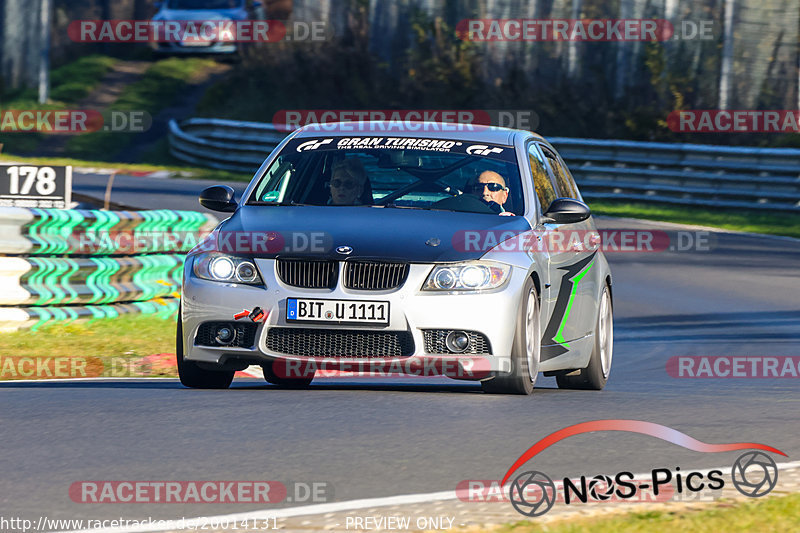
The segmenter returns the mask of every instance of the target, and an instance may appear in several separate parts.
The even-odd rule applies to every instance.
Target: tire
[[[594,338],[595,342],[588,366],[574,375],[558,375],[556,379],[559,388],[566,389],[595,390],[602,390],[606,384],[610,373],[613,354],[613,314],[609,288],[606,284],[601,295],[599,309]]]
[[[498,373],[494,378],[481,382],[483,392],[494,394],[507,394],[530,395],[533,391],[538,373],[541,351],[541,340],[540,305],[538,295],[532,279],[528,277],[522,292],[522,299],[520,303],[511,357],[512,368],[510,373]]]
[[[308,373],[309,375],[299,378],[289,378],[276,373],[273,367],[274,362],[262,365],[264,377],[267,382],[272,384],[289,388],[301,388],[308,387],[314,378],[315,374],[315,371]]]
[[[235,371],[213,371],[202,369],[195,363],[184,359],[182,327],[181,311],[179,310],[178,314],[176,334],[176,355],[178,371],[181,383],[186,387],[204,389],[227,389],[233,381]]]

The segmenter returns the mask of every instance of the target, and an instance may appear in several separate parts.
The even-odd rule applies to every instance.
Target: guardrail
[[[4,289],[0,295],[0,331],[16,330],[21,327],[38,327],[49,320],[113,317],[129,313],[174,313],[177,309],[185,253],[219,222],[212,216],[197,212],[164,210],[150,211],[113,211],[0,208],[0,255],[0,285]]]
[[[721,208],[767,209],[800,214],[800,149],[780,149],[565,138],[548,139],[560,150],[586,199],[615,199],[651,203],[671,203]],[[193,164],[228,170],[254,172],[286,134],[273,124],[197,118],[178,123],[171,120],[169,127],[170,152],[177,158]]]
[[[175,120],[170,121],[168,134],[170,154],[187,163],[225,170],[253,172],[261,165],[266,157],[286,136],[287,132],[278,130],[273,124],[235,121],[216,119],[195,119],[184,120],[180,125]]]

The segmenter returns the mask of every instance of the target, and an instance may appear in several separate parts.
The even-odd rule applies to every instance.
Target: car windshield
[[[286,145],[261,178],[248,201],[248,205],[266,205],[373,206],[443,210],[494,214],[505,211],[521,215],[524,211],[520,176],[513,147],[443,139],[380,137],[295,138]]]
[[[244,0],[169,0],[167,6],[171,9],[189,10],[196,9],[234,9],[240,7]]]

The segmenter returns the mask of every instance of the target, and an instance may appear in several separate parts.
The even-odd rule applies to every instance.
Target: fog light
[[[447,334],[445,341],[446,347],[452,352],[457,353],[461,353],[470,348],[470,339],[466,332],[460,331],[453,331]]]
[[[227,345],[232,343],[235,337],[235,331],[229,326],[224,325],[217,328],[215,338],[216,342],[223,345]]]

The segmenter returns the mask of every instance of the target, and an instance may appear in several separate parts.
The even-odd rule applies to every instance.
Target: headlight
[[[193,274],[199,278],[212,281],[239,283],[257,285],[263,285],[255,263],[250,259],[243,258],[217,253],[207,253],[194,256],[193,267]]]
[[[503,285],[508,278],[511,270],[511,266],[498,263],[476,261],[450,265],[443,265],[434,267],[423,286],[423,290],[440,291],[472,291],[494,289]]]

